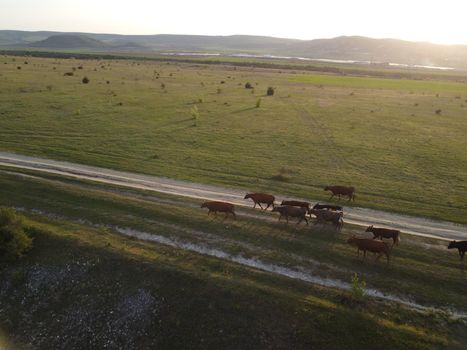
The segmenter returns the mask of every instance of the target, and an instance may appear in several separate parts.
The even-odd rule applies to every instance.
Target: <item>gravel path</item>
[[[146,190],[175,195],[206,200],[216,200],[227,201],[239,206],[250,207],[252,203],[243,199],[245,191],[232,189],[177,180],[128,172],[119,171],[73,163],[39,158],[4,152],[0,152],[0,165],[18,169],[27,169],[52,174],[136,189]],[[435,238],[443,240],[467,240],[467,226],[446,222],[411,216],[407,216],[364,208],[348,207],[345,211],[345,222],[363,226],[372,225],[396,228],[407,234]],[[279,201],[289,197],[277,195],[275,199]],[[311,198],[306,201],[315,202]]]

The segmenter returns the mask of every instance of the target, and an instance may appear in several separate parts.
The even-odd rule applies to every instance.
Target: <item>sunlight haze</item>
[[[127,1],[93,1],[89,0],[71,1],[45,0],[41,1],[25,0],[0,0],[0,29],[18,30],[115,33],[122,34],[172,34],[227,35],[242,34],[304,39],[330,38],[343,35],[349,36],[356,35],[377,38],[393,38],[414,41],[424,41],[445,44],[467,44],[467,32],[464,19],[467,8],[467,2],[460,0],[448,0],[441,2],[413,1],[375,1],[359,0],[350,2],[346,1],[331,0],[324,2],[301,1],[293,0],[285,2],[240,0],[235,2],[227,2],[208,0],[167,2],[143,0]]]

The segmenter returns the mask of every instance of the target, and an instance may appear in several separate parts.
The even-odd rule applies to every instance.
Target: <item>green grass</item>
[[[372,257],[365,263],[356,257],[355,249],[345,242],[351,234],[365,236],[364,230],[346,225],[341,235],[319,227],[297,227],[282,223],[261,221],[257,218],[250,218],[244,215],[259,212],[247,209],[238,210],[239,220],[217,220],[207,217],[206,211],[200,209],[198,201],[168,196],[129,191],[121,192],[116,188],[87,185],[74,181],[59,181],[55,179],[33,180],[0,173],[0,205],[5,205],[41,211],[53,216],[57,215],[66,219],[114,227],[129,227],[138,230],[220,249],[230,254],[257,258],[265,262],[289,267],[302,266],[313,271],[318,276],[338,279],[349,282],[355,271],[365,278],[368,286],[409,298],[424,305],[453,308],[467,311],[467,300],[463,297],[465,280],[463,274],[463,265],[459,264],[456,252],[447,250],[444,243],[407,236],[403,236],[401,246],[394,249],[392,263],[387,267],[384,262],[374,263]],[[317,269],[316,260],[321,264]]]
[[[414,92],[445,93],[455,93],[466,94],[466,83],[459,83],[448,81],[424,80],[398,79],[367,77],[358,77],[346,76],[346,77],[331,75],[305,74],[307,75],[299,75],[292,77],[292,80],[298,82],[303,82],[311,84],[320,84],[326,86],[333,86],[349,88],[371,89],[382,90],[406,90]]]
[[[321,188],[330,184],[349,184],[357,188],[357,205],[466,223],[467,163],[466,84],[452,82],[385,79],[311,74],[290,74],[293,72],[242,67],[216,66],[168,62],[21,58],[0,57],[0,149],[58,159],[200,182],[323,200],[329,197]],[[195,126],[190,112],[195,104],[199,113]],[[268,85],[277,91],[273,97],[264,97]],[[64,73],[81,65],[73,77],[64,77]],[[247,80],[253,84],[254,92],[243,87]],[[90,78],[90,84],[80,83],[83,76]],[[255,107],[259,96],[263,99],[260,108]]]
[[[153,348],[164,349],[184,348],[197,349],[241,349],[254,348],[283,349],[287,348],[302,349],[361,349],[362,345],[367,349],[462,349],[465,336],[462,332],[462,326],[435,315],[423,315],[396,306],[374,301],[363,304],[352,304],[342,293],[325,290],[284,278],[273,276],[215,259],[172,249],[159,245],[129,240],[105,230],[35,216],[27,220],[35,243],[33,251],[24,259],[0,270],[1,285],[7,286],[8,294],[0,293],[0,346],[71,348],[103,347],[110,343],[117,347],[145,349]],[[125,301],[137,299],[138,295],[149,295],[156,303],[137,307],[138,312],[125,313]],[[43,271],[46,282],[34,288],[35,271]]]

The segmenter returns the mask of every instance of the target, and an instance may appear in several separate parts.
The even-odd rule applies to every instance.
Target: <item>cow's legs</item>
[[[262,207],[260,202],[258,202],[259,207],[263,210],[264,210],[263,207]]]

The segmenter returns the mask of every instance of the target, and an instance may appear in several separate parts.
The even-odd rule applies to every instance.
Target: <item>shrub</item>
[[[293,172],[291,169],[285,167],[281,167],[278,172],[279,173],[272,176],[271,175],[271,179],[277,181],[286,182],[290,180],[290,175],[294,173]]]
[[[275,91],[273,87],[268,87],[267,92],[267,96],[271,96],[274,95]]]
[[[68,72],[64,73],[64,76],[72,76],[75,74],[72,72]]]
[[[223,91],[219,88],[217,88],[217,94],[221,94],[222,92]]]
[[[245,84],[245,88],[247,89],[251,89],[254,87],[251,85],[252,84],[248,82]]]
[[[438,115],[440,115],[442,111],[441,109],[438,109],[434,112]]]
[[[351,292],[352,298],[356,301],[360,302],[364,300],[365,296],[365,291],[366,283],[364,280],[360,280],[357,273],[354,273],[351,279]]]
[[[17,213],[14,209],[8,208],[0,208],[0,261],[13,261],[19,258],[32,247],[32,240],[24,231],[23,217]]]
[[[196,105],[195,105],[191,108],[190,112],[192,116],[193,122],[193,126],[197,126],[199,117],[199,111]]]
[[[90,81],[86,76],[82,79],[82,83],[84,84],[88,84]]]
[[[257,102],[256,103],[256,108],[260,108],[261,104],[261,98],[258,98]]]

